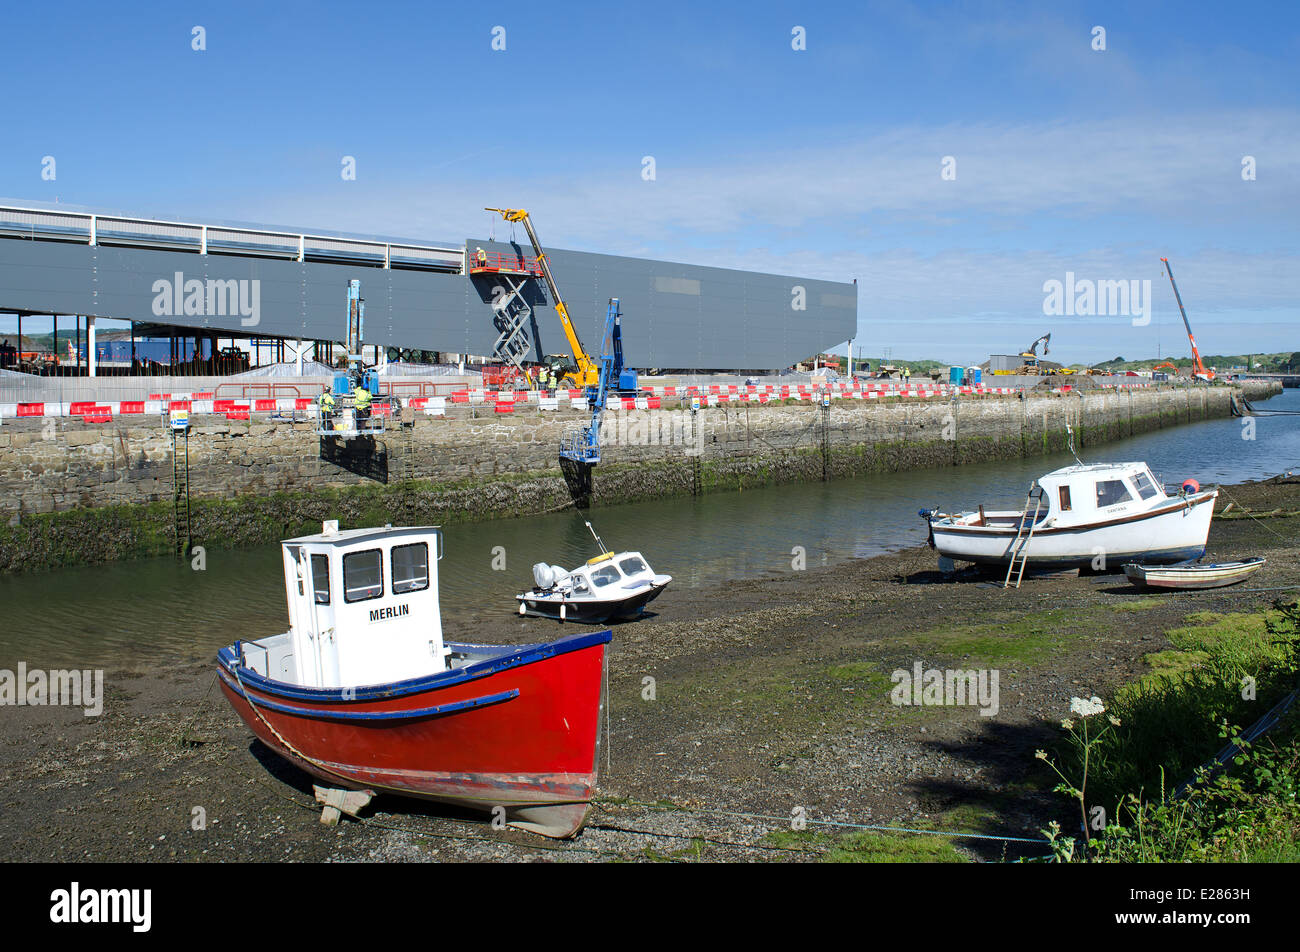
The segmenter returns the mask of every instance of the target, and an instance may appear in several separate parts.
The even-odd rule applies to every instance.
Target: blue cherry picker
[[[638,377],[635,370],[625,369],[621,333],[621,315],[618,298],[610,298],[602,341],[602,350],[597,367],[598,372],[595,386],[585,387],[585,393],[591,420],[579,433],[562,440],[559,457],[592,467],[600,462],[600,428],[601,416],[611,395],[638,392]]]

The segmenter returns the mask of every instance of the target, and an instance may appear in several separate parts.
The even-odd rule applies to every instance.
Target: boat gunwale
[[[548,603],[567,603],[582,607],[593,606],[612,605],[641,595],[646,587],[660,592],[672,582],[671,576],[667,582],[656,583],[652,580],[639,580],[635,588],[618,590],[623,596],[616,598],[574,598],[571,593],[567,594],[553,589],[541,591],[535,588],[515,596],[517,601],[544,601]]]
[[[1216,488],[1180,499],[1176,504],[1165,506],[1104,521],[1084,523],[1071,526],[1034,526],[1034,538],[1046,535],[1084,532],[1141,521],[1185,510],[1192,510],[1207,502],[1213,503],[1220,491]],[[930,524],[932,532],[958,535],[1014,537],[1020,527],[1013,525],[1008,527],[992,526],[964,525],[955,522],[931,519]],[[944,515],[944,520],[952,520],[954,515]]]
[[[349,711],[302,707],[263,698],[254,702],[230,673],[222,669],[219,673],[224,683],[251,705],[280,713],[320,720],[373,723],[417,720],[446,715],[506,702],[518,697],[520,692],[516,689],[426,708],[385,711]]]
[[[612,630],[606,630],[565,636],[554,641],[513,646],[478,645],[446,643],[447,648],[491,648],[502,647],[515,650],[459,668],[407,680],[375,685],[332,688],[314,688],[276,680],[262,675],[243,664],[237,664],[235,650],[242,642],[224,647],[218,652],[219,668],[237,676],[239,682],[265,695],[324,703],[346,703],[387,700],[450,687],[482,679],[516,667],[524,666],[612,641]]]
[[[1193,565],[1173,565],[1163,566],[1138,563],[1127,563],[1124,567],[1140,571],[1151,571],[1196,574],[1202,574],[1214,571],[1239,571],[1246,568],[1251,568],[1264,564],[1267,558],[1262,557],[1253,557],[1231,562],[1199,564]]]

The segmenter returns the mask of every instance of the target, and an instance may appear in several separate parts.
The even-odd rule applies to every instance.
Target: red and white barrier
[[[1010,395],[1021,388],[985,386],[954,386],[942,383],[932,386],[915,386],[872,381],[855,381],[850,383],[779,385],[724,385],[654,386],[644,388],[637,397],[616,397],[609,405],[629,409],[659,409],[663,396],[680,397],[684,402],[698,396],[708,406],[739,402],[765,403],[783,399],[815,400],[828,391],[833,399],[879,399],[884,398],[945,399],[953,395]],[[250,415],[313,410],[317,402],[311,397],[234,399],[216,399],[211,392],[181,393],[156,393],[140,401],[25,402],[0,405],[0,419],[61,417],[80,418],[88,422],[108,422],[117,417],[160,415],[172,410],[184,410],[193,415],[224,415],[231,419],[250,419]],[[588,409],[583,389],[563,389],[550,392],[468,388],[450,391],[446,396],[405,398],[402,404],[435,416],[445,416],[446,404],[493,405],[496,413],[510,413],[520,404],[536,403],[539,409],[556,410],[565,405],[575,409]],[[1074,392],[1073,384],[1062,384],[1051,392],[1060,394]],[[1124,386],[1142,388],[1152,387],[1151,381]],[[1118,387],[1114,384],[1100,384],[1108,390]]]

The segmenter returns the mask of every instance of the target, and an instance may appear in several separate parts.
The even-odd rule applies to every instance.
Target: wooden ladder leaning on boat
[[[1015,588],[1019,589],[1029,554],[1029,544],[1032,539],[1044,499],[1044,492],[1036,482],[1032,483],[1027,495],[1023,514],[1019,520],[1016,535],[1011,547],[1011,557],[1004,583],[1004,589],[1011,586],[1011,575],[1016,571]],[[1031,500],[1035,503],[1032,515],[1029,510]],[[1019,569],[1016,573],[1017,560],[1019,560]]]

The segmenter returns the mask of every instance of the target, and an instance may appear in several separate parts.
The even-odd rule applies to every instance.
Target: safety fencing
[[[81,418],[85,423],[107,423],[118,417],[147,417],[181,410],[193,415],[221,415],[232,420],[251,419],[254,415],[313,414],[317,405],[316,396],[303,396],[298,384],[241,382],[237,384],[220,384],[211,391],[150,393],[145,400],[0,403],[0,419],[59,417]],[[868,382],[784,385],[724,385],[654,386],[644,388],[635,396],[614,396],[606,402],[611,409],[644,410],[660,408],[665,397],[712,407],[734,403],[767,403],[789,399],[818,402],[826,396],[833,400],[950,399],[959,395],[1011,395],[1019,388],[930,384],[912,385]],[[587,409],[587,401],[584,389],[538,390],[494,390],[420,381],[393,383],[386,389],[398,405],[429,416],[444,416],[448,405],[492,405],[496,414],[512,413],[521,406],[547,411],[563,408]],[[374,411],[378,416],[391,413],[391,406],[376,402]],[[1050,390],[1054,393],[1067,393],[1073,389],[1069,384]],[[1143,388],[1151,384],[1132,384]]]

